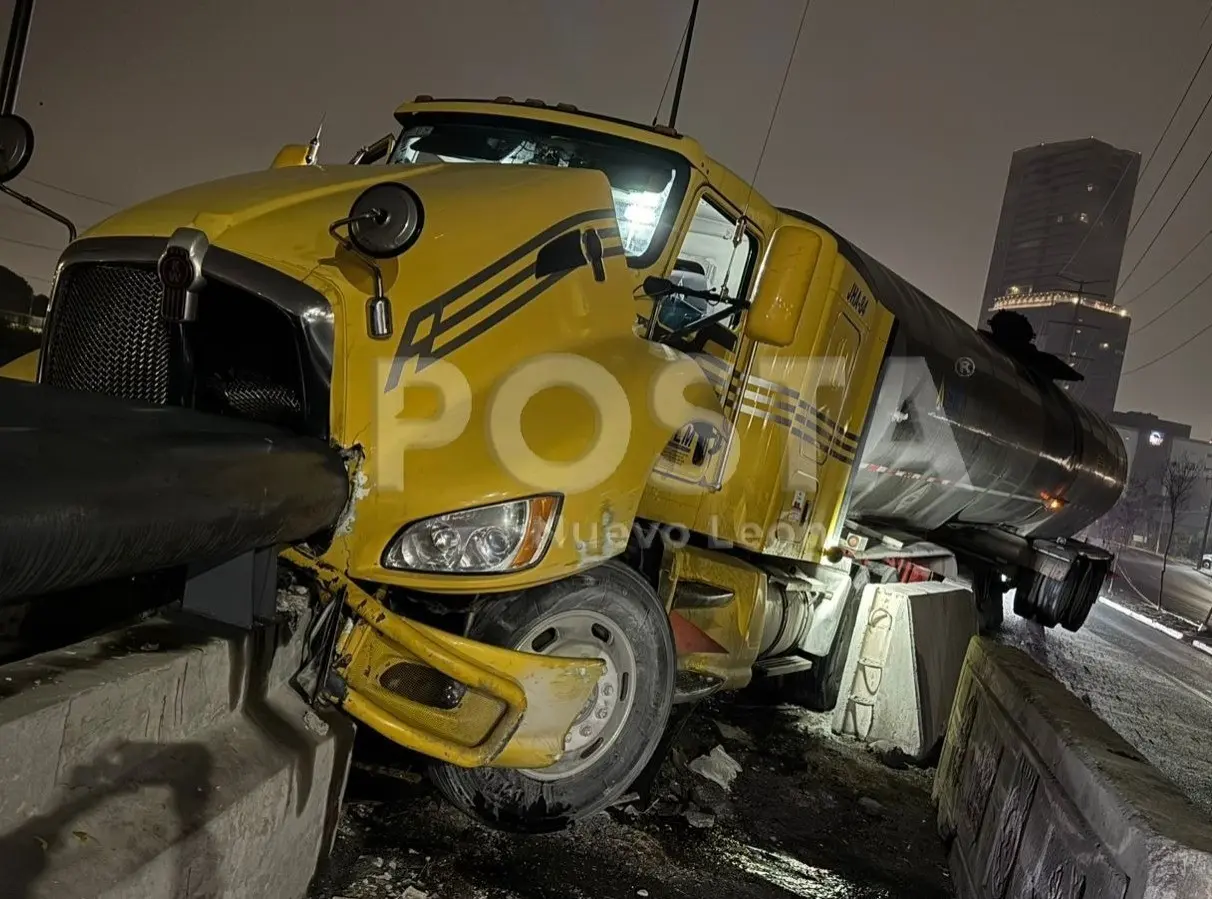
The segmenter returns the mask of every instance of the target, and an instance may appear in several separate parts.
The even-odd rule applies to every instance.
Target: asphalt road
[[[1166,569],[1163,608],[1189,620],[1201,623],[1212,607],[1212,578],[1197,572],[1188,563],[1171,560]],[[1129,587],[1147,601],[1156,604],[1161,581],[1162,561],[1159,556],[1129,548],[1123,548],[1116,553],[1121,577],[1125,577]]]
[[[1024,649],[1054,673],[1065,684],[1208,813],[1212,816],[1212,753],[1209,749],[1209,736],[1212,732],[1212,656],[1101,604],[1094,608],[1085,626],[1077,634],[1058,629],[1046,630],[1027,623],[1007,612],[1003,639]]]

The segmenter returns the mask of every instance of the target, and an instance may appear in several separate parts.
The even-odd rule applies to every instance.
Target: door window
[[[669,276],[674,285],[717,294],[721,299],[714,300],[674,293],[661,302],[658,317],[661,332],[675,331],[725,308],[729,299],[743,298],[748,290],[757,254],[758,238],[752,231],[745,231],[737,242],[737,220],[704,195],[699,199]],[[704,327],[702,333],[685,335],[696,345],[685,349],[701,350],[705,341],[714,341],[731,351],[735,346],[735,330],[741,317],[738,311],[718,322]]]

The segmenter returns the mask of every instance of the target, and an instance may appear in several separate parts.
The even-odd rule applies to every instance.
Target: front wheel
[[[553,656],[602,658],[607,668],[569,732],[561,760],[543,769],[466,768],[435,762],[430,773],[438,789],[458,808],[498,829],[525,832],[553,831],[609,807],[623,795],[650,760],[658,745],[672,706],[676,658],[668,616],[651,586],[638,574],[615,561],[581,574],[513,596],[487,600],[485,610],[474,616],[467,636],[484,643]]]

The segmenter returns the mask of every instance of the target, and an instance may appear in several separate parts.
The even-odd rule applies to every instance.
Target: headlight
[[[560,505],[559,496],[541,496],[438,515],[409,525],[388,545],[383,557],[384,567],[399,570],[456,573],[482,573],[515,571],[530,567],[543,557],[551,540]]]

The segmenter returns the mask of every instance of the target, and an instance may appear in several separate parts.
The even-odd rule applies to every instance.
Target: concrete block
[[[237,709],[243,689],[242,673],[251,635],[212,627],[197,619],[185,617],[170,621],[152,620],[68,647],[0,667],[0,833],[60,804],[66,773],[90,763],[118,744],[129,748],[119,757],[124,764],[137,765],[131,746],[150,748],[206,729]]]
[[[940,831],[947,841],[957,895],[963,899],[1018,897],[1137,899],[1212,899],[1212,822],[1124,740],[1026,654],[979,637],[969,646],[934,787]]]
[[[352,745],[353,725],[340,715],[312,711],[290,685],[275,655],[298,659],[305,626],[245,633],[192,618],[152,622],[0,669],[0,894],[7,899],[254,897],[302,899],[319,860],[331,847]]]
[[[832,726],[835,732],[870,743],[897,749],[915,759],[923,759],[933,753],[943,738],[968,643],[978,630],[972,594],[967,587],[947,582],[873,584],[865,586],[843,674]]]

